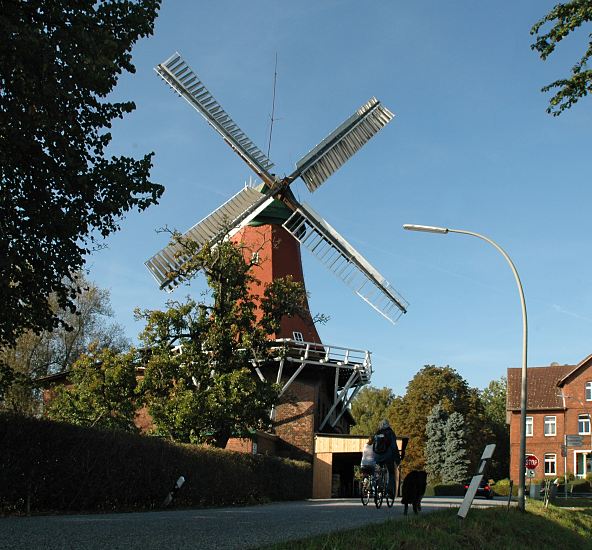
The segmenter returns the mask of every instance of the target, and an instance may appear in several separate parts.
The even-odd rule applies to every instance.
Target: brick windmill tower
[[[290,274],[295,281],[304,282],[300,252],[305,247],[332,272],[381,315],[393,323],[407,310],[406,302],[362,255],[308,205],[298,202],[289,187],[300,176],[311,193],[317,188],[393,118],[393,114],[373,97],[296,164],[296,171],[280,179],[269,171],[273,165],[263,152],[249,139],[223,109],[180,55],[176,53],[154,69],[164,81],[202,115],[224,140],[250,167],[262,182],[257,188],[248,185],[182,235],[201,246],[218,242],[228,236],[243,245],[244,253],[254,260],[255,277],[262,283],[260,289],[276,278]],[[275,345],[282,350],[271,374],[269,368],[256,370],[259,376],[273,376],[282,387],[282,399],[272,414],[276,433],[282,440],[287,453],[294,457],[311,458],[314,432],[347,433],[351,424],[348,406],[359,390],[370,381],[372,369],[370,352],[323,344],[309,315],[308,319],[292,318],[283,320],[280,332],[275,335]],[[145,263],[163,289],[171,289],[180,281],[169,274],[178,272],[182,259],[178,258],[179,246],[171,243]]]

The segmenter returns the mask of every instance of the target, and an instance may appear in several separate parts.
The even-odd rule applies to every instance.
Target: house
[[[592,434],[591,425],[592,403],[592,354],[576,365],[560,365],[556,363],[543,367],[528,368],[526,432],[526,455],[535,455],[539,461],[534,473],[536,479],[552,478],[564,476],[566,472],[581,478],[592,472]],[[515,480],[519,480],[520,418],[520,402],[521,368],[510,368],[507,372],[507,422],[510,428],[510,477]]]

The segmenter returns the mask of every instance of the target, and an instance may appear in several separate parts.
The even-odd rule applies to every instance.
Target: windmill
[[[300,160],[291,174],[280,178],[270,171],[273,165],[267,157],[238,126],[214,98],[197,75],[179,54],[175,53],[155,68],[159,76],[178,94],[200,113],[264,183],[260,188],[246,187],[183,234],[183,239],[194,241],[199,249],[207,243],[215,244],[223,239],[232,237],[266,215],[270,208],[280,203],[286,213],[282,219],[282,228],[381,315],[393,324],[407,309],[407,303],[375,268],[325,220],[308,205],[297,201],[289,186],[300,177],[310,192],[314,192],[339,168],[393,118],[393,114],[373,97]],[[319,345],[320,341],[308,344],[320,346],[315,355],[310,348],[303,349],[298,366],[284,387],[284,391],[314,355],[320,365],[334,365],[337,369],[333,404],[320,424],[321,430],[327,422],[335,424],[336,413],[341,403],[342,412],[362,385],[369,381],[371,368],[369,352]],[[162,289],[171,290],[183,280],[183,246],[178,243],[170,243],[145,263]],[[282,378],[282,362],[278,374],[278,383]],[[299,247],[296,254],[300,264]]]

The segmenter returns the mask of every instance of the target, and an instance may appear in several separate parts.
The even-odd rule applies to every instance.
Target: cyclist
[[[367,442],[364,448],[362,458],[360,465],[362,474],[371,478],[370,476],[373,476],[376,468],[376,461],[374,452],[373,447],[374,438],[370,437]]]
[[[385,419],[379,423],[377,432],[374,437],[373,447],[375,458],[377,464],[385,464],[389,475],[388,488],[390,495],[394,496],[395,491],[394,474],[395,463],[398,467],[401,461],[401,457],[396,440],[396,436],[388,421]]]

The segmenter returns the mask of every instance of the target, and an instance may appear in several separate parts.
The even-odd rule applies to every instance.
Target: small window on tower
[[[302,334],[303,333],[294,331],[293,334],[293,339],[297,342],[304,342],[304,339]]]
[[[259,265],[259,252],[253,252],[251,258],[251,265]]]

